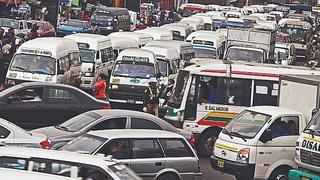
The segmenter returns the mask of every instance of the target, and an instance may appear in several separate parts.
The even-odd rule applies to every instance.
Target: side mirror
[[[316,116],[315,115],[319,110],[320,109],[316,108],[312,110],[312,117]]]
[[[261,136],[259,140],[263,143],[265,143],[272,140],[272,130],[268,129],[266,129]]]
[[[59,69],[57,73],[59,75],[64,75],[65,71],[61,69]]]

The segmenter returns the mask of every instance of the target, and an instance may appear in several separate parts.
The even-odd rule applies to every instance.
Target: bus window
[[[101,59],[102,63],[108,62],[113,60],[113,56],[114,58],[112,48],[105,48],[107,49],[103,49],[99,52],[101,52]]]
[[[254,91],[254,95],[253,106],[264,105],[268,105],[275,106],[277,105],[278,87],[278,83],[274,81],[255,80]]]
[[[81,65],[81,62],[79,53],[75,53],[77,52],[69,54],[70,58],[69,56],[70,60],[70,65],[74,67]]]
[[[229,105],[244,106],[250,106],[251,102],[251,88],[252,84],[251,80],[245,79],[220,78],[215,77],[201,76],[200,77],[200,96],[199,98],[200,102],[206,103],[217,104]]]
[[[69,70],[70,70],[70,65],[68,56],[66,56],[61,58],[60,57],[59,69],[66,71],[65,72]]]

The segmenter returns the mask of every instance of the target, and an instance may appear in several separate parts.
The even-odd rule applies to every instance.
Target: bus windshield
[[[262,63],[263,61],[263,54],[262,52],[248,49],[242,49],[234,48],[230,48],[227,55],[227,59],[230,60],[234,60],[250,62],[255,62]]]
[[[114,68],[112,75],[114,76],[118,76],[136,78],[143,78],[148,79],[152,78],[156,76],[155,72],[155,68],[153,63],[144,62],[130,61],[125,61],[121,60],[123,61],[118,61]]]
[[[209,49],[195,48],[194,47],[195,57],[200,58],[216,58],[216,49],[214,48],[210,49],[212,48]]]
[[[306,133],[312,133],[317,135],[320,136],[320,112],[319,110],[309,123],[306,127],[304,131]]]
[[[81,61],[87,63],[94,63],[95,58],[95,54],[96,54],[94,50],[86,49],[80,49],[80,53]]]
[[[290,36],[290,39],[292,43],[295,43],[306,44],[307,36],[307,31],[306,29],[296,28],[285,27],[281,27],[280,30],[280,32],[287,34],[291,35]]]
[[[56,69],[56,62],[54,58],[49,57],[37,55],[21,54],[16,54],[14,57],[14,58],[10,67],[10,70],[17,71],[34,73],[50,75],[55,75]]]
[[[168,105],[177,108],[179,108],[183,99],[183,98],[186,88],[189,77],[189,73],[188,71],[180,70],[177,77],[176,82],[177,82],[175,86],[172,94],[170,98],[169,97]]]
[[[271,117],[270,115],[262,114],[257,112],[249,111],[246,110],[241,113],[233,119],[225,129],[223,133],[233,136],[241,136],[245,138],[254,138],[256,135],[264,125]]]

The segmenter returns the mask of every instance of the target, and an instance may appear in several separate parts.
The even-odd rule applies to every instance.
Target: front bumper
[[[314,180],[320,180],[320,176],[318,175],[316,175],[305,172],[297,170],[290,170],[289,173],[289,179],[292,180],[299,180],[303,179]]]
[[[211,166],[214,170],[222,172],[246,179],[253,179],[255,170],[255,165],[253,164],[245,164],[222,159],[212,155],[210,158],[210,162]],[[222,167],[218,167],[218,161],[222,161],[224,162],[224,166],[221,168]]]

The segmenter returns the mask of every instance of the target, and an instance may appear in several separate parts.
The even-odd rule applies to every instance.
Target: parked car
[[[33,130],[32,132],[41,133],[45,134],[49,137],[52,142],[52,148],[56,150],[68,142],[81,135],[92,130],[124,129],[148,129],[163,130],[180,134],[186,138],[192,144],[194,144],[194,138],[193,134],[176,128],[167,122],[157,117],[147,113],[140,112],[128,110],[108,109],[110,110],[95,110],[84,113],[72,118],[65,122],[56,126],[52,126]]]
[[[57,36],[59,37],[63,37],[67,35],[78,33],[93,33],[94,31],[94,30],[91,26],[88,21],[85,21],[73,19],[70,19],[68,20],[59,26],[58,27],[57,32]]]
[[[4,144],[8,145],[19,146],[32,147],[49,149],[51,146],[51,142],[47,138],[45,135],[33,132],[33,133],[25,131],[25,130],[14,124],[1,118],[0,119],[0,142],[3,146]]]
[[[5,119],[25,129],[32,129],[49,126],[56,125],[84,112],[95,109],[107,109],[111,107],[107,101],[98,100],[79,89],[72,86],[61,84],[34,82],[28,82],[26,83],[22,83],[0,92],[0,117]]]
[[[37,34],[38,32],[39,37],[51,37],[55,36],[56,32],[54,26],[50,23],[46,21],[40,21],[32,20],[28,21],[28,26],[30,30],[35,23],[38,27]]]
[[[0,27],[4,29],[6,33],[11,28],[13,28],[14,29],[15,35],[20,36],[25,36],[30,30],[27,25],[27,21],[25,20],[21,20],[5,18],[0,18]]]
[[[143,178],[162,180],[181,180],[194,180],[201,179],[202,175],[200,172],[199,159],[189,143],[185,139],[183,136],[171,132],[156,130],[134,130],[110,130],[92,131],[79,137],[63,146],[61,149],[67,151],[76,151],[96,155],[111,155],[120,162],[126,164],[136,173]]]
[[[71,152],[66,152],[51,150],[46,150],[33,148],[15,147],[0,147],[0,169],[15,169],[23,172],[27,172],[48,175],[56,175],[57,179],[61,179],[64,177],[75,178],[79,180],[89,179],[94,180],[142,180],[134,172],[124,165],[111,159]],[[46,178],[42,178],[41,180],[46,180]],[[0,178],[4,180],[8,178]],[[38,180],[37,178],[32,180]]]

